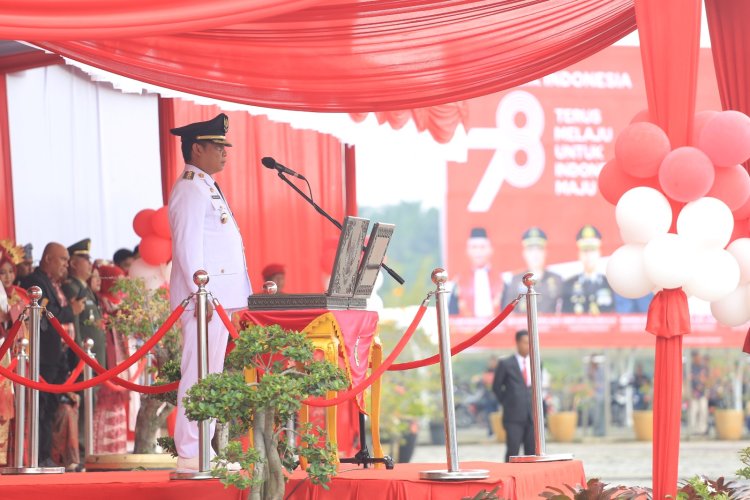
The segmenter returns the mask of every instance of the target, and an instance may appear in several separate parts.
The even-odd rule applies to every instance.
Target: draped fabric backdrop
[[[750,2],[743,0],[705,0],[706,11],[711,43],[719,90],[723,109],[740,111],[750,116],[750,30],[747,25],[750,15]],[[750,159],[744,165],[746,170],[750,171]]]
[[[243,236],[251,281],[256,292],[262,290],[261,269],[269,263],[286,264],[286,291],[323,293],[324,289],[323,279],[333,265],[331,252],[323,252],[326,241],[337,240],[339,232],[330,222],[320,215],[276,175],[275,171],[263,167],[259,162],[262,157],[268,156],[304,175],[311,184],[314,200],[337,220],[343,220],[344,208],[342,144],[334,137],[307,130],[296,130],[285,124],[277,123],[239,111],[227,111],[229,118],[228,140],[234,145],[228,151],[228,161],[224,171],[215,176],[233,211]],[[218,107],[198,105],[178,99],[162,100],[162,109],[171,106],[175,124],[179,126],[189,123],[211,119],[221,111]],[[170,136],[168,146],[178,161],[173,171],[165,174],[163,179],[176,179],[184,165],[181,154],[179,137]],[[307,188],[303,181],[291,178],[305,193]]]
[[[55,41],[34,29],[13,31],[15,37],[81,62],[145,82],[198,95],[259,106],[312,111],[364,112],[423,107],[458,101],[506,89],[561,69],[598,51],[635,30],[633,0],[475,0],[340,0],[297,10],[290,5],[288,12],[267,19],[248,21],[239,16],[231,24],[187,33],[134,38],[86,39],[87,30],[75,34],[74,41]]]
[[[697,70],[700,35],[701,0],[637,0],[635,2],[649,110],[652,119],[667,132],[673,148],[688,145],[691,137],[697,84]],[[656,335],[654,386],[654,432],[652,466],[654,499],[676,496],[680,440],[682,385],[682,335],[690,332],[687,298],[684,292],[679,290],[660,290],[649,307],[647,331]]]

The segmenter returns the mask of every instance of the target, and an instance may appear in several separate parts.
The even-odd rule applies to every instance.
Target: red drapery
[[[314,200],[338,220],[342,220],[344,213],[344,197],[340,187],[343,183],[342,147],[340,142],[331,136],[307,130],[297,130],[288,125],[273,122],[262,116],[253,116],[243,111],[224,111],[230,116],[228,137],[233,146],[229,151],[228,162],[225,170],[215,176],[230,204],[243,236],[250,277],[256,291],[260,290],[262,282],[261,271],[264,266],[272,262],[284,264],[286,268],[286,292],[323,292],[323,277],[333,264],[324,259],[324,241],[338,238],[338,230],[328,221],[321,216],[270,170],[262,167],[258,159],[269,156],[305,175],[312,186]],[[162,107],[171,106],[175,125],[179,125],[211,119],[222,110],[214,106],[200,106],[177,98],[162,101]],[[176,179],[184,165],[180,149],[179,138],[169,135],[161,146],[173,149],[169,154],[178,159],[172,172],[163,172],[164,179]],[[304,183],[293,180],[306,192]]]
[[[382,111],[375,113],[379,124],[388,123],[393,129],[400,130],[411,118],[415,123],[417,130],[421,132],[427,130],[438,143],[449,143],[453,136],[456,128],[460,123],[468,127],[468,107],[464,101],[459,102],[450,103],[423,108],[418,108],[406,110]],[[363,121],[369,113],[352,113],[351,118],[358,122]]]
[[[172,146],[174,137],[169,130],[178,126],[175,122],[173,99],[159,97],[158,102],[159,130],[161,170],[162,188],[163,201],[165,205],[168,203],[170,191],[183,164],[181,153]]]
[[[334,5],[320,5],[267,19],[189,33],[138,38],[66,42],[50,42],[39,36],[35,44],[84,63],[146,82],[194,94],[267,107],[315,111],[365,112],[424,107],[458,101],[506,89],[560,69],[599,51],[633,30],[635,26],[633,0],[558,0],[542,2],[535,0],[341,0]]]
[[[706,12],[711,40],[712,51],[723,109],[740,111],[750,116],[750,31],[747,26],[747,22],[750,17],[750,3],[745,0],[705,0]],[[750,171],[750,160],[744,163],[746,170]]]
[[[61,40],[148,36],[205,29],[277,15],[321,3],[321,0],[225,0],[217,2],[208,2],[202,0],[80,0],[63,2],[46,0],[0,0],[0,39],[30,39]]]
[[[346,205],[345,213],[349,216],[358,216],[358,208],[356,192],[356,150],[354,145],[346,144],[344,147],[344,157]]]
[[[697,84],[697,70],[700,36],[701,0],[636,0],[635,5],[650,114],[667,133],[673,148],[688,145],[691,137]],[[649,308],[647,331],[657,335],[654,382],[654,431],[652,466],[654,499],[676,496],[679,455],[682,378],[682,335],[691,332],[686,295],[682,290],[661,290],[653,300]]]

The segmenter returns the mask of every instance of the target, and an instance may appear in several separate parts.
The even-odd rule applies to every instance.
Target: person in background
[[[262,274],[264,282],[269,281],[273,281],[277,286],[277,294],[282,294],[285,286],[285,273],[286,275],[285,267],[281,264],[273,263],[263,267]]]
[[[523,283],[523,275],[531,271],[536,279],[535,290],[540,294],[537,298],[537,308],[539,313],[560,313],[562,301],[562,278],[557,274],[546,269],[546,249],[548,240],[545,232],[537,227],[531,227],[522,234],[523,257],[526,265],[526,270],[513,276],[509,283],[504,286],[500,307],[504,307],[520,294],[527,292],[527,288]],[[524,299],[514,308],[515,313],[526,313],[526,303]]]
[[[449,301],[449,313],[472,317],[491,317],[499,313],[499,306],[501,298],[502,282],[499,275],[495,275],[491,267],[491,260],[493,253],[493,247],[485,228],[475,227],[470,232],[466,247],[467,256],[471,266],[471,271],[466,274],[457,276],[453,284]]]
[[[689,403],[688,422],[689,431],[693,434],[698,435],[705,435],[708,431],[708,422],[709,410],[707,385],[709,373],[708,365],[699,351],[693,350],[691,354],[690,379],[691,395]]]
[[[113,257],[113,261],[115,265],[119,267],[127,274],[129,271],[130,267],[135,259],[135,253],[125,248],[121,248],[114,253]]]
[[[509,461],[511,456],[518,456],[523,443],[524,455],[533,455],[535,450],[534,426],[532,408],[530,350],[528,330],[518,330],[515,336],[517,352],[509,357],[500,359],[497,364],[494,375],[492,387],[494,393],[503,409],[502,423],[506,431],[506,449],[505,462]]]
[[[62,290],[61,285],[67,275],[69,256],[67,249],[59,243],[51,242],[45,246],[39,266],[30,274],[22,279],[21,286],[26,289],[32,286],[40,287],[42,296],[40,304],[56,317],[69,334],[74,333],[72,326],[75,319],[83,310],[85,305],[85,298],[67,299]],[[40,324],[40,375],[48,383],[60,384],[65,382],[70,370],[61,338],[43,314]],[[52,444],[53,424],[60,402],[67,403],[77,398],[76,394],[59,395],[51,393],[39,392],[39,437],[38,460],[41,467],[58,466],[52,458]],[[77,468],[77,462],[70,462],[73,468]],[[78,452],[77,437],[75,451]]]
[[[582,272],[566,280],[563,287],[563,297],[562,312],[566,313],[595,315],[614,311],[614,293],[604,275],[598,271],[599,260],[601,256],[601,233],[593,225],[584,225],[576,235],[576,243],[578,247],[579,259],[582,266]]]
[[[29,243],[23,246],[23,260],[17,264],[16,269],[16,279],[15,284],[20,284],[20,280],[24,277],[30,274],[33,270],[33,245]]]

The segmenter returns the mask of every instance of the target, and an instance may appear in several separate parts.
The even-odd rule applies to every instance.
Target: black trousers
[[[43,392],[39,391],[39,436],[38,459],[40,465],[45,459],[49,459],[51,454],[52,430],[56,412],[59,405],[59,394]],[[40,375],[49,383],[62,383],[61,369],[59,365],[40,364]]]
[[[518,456],[522,442],[524,449],[524,455],[531,455],[535,454],[535,442],[533,421],[530,419],[525,422],[502,422],[506,431],[506,452],[505,461],[509,462],[511,456]]]

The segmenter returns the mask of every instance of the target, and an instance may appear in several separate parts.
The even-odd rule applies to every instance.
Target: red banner
[[[643,334],[646,317],[639,314],[629,317],[623,313],[645,313],[650,297],[635,301],[616,296],[604,278],[607,256],[622,244],[614,215],[615,209],[598,193],[597,178],[605,162],[614,157],[614,144],[619,133],[647,103],[638,47],[610,47],[586,60],[512,90],[468,101],[468,162],[448,164],[446,256],[453,291],[450,302],[453,330],[460,337],[478,329],[524,288],[519,277],[530,269],[540,278],[540,330],[544,345],[557,347],[587,345],[595,338],[598,346],[653,345],[653,339]],[[701,49],[697,110],[721,109],[710,49]],[[731,336],[732,345],[741,345],[741,339],[735,344],[734,330],[717,326],[701,304],[695,311],[704,316],[694,318],[696,333],[693,338],[708,346],[726,345]],[[493,333],[482,342],[487,348],[513,345]],[[525,326],[523,317],[515,316],[509,329]]]

